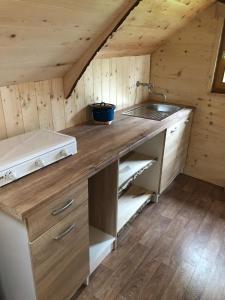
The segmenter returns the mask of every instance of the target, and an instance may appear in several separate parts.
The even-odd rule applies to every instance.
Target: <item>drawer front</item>
[[[27,217],[27,223],[29,238],[30,241],[32,241],[45,232],[50,228],[56,224],[66,216],[81,205],[84,202],[88,199],[88,183],[89,182],[85,181],[81,183],[58,194],[53,198],[49,199],[45,204],[38,208]]]
[[[36,286],[37,298],[39,300],[59,300],[68,299],[79,287],[85,280],[89,273],[89,244],[88,209],[88,200],[76,210],[72,212],[60,222],[33,242],[30,245],[34,277]]]

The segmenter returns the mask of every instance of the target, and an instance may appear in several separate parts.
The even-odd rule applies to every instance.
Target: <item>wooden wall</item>
[[[169,102],[173,102],[187,104],[196,107],[187,163],[185,173],[195,177],[225,187],[225,95],[210,93],[212,78],[223,20],[215,16],[216,7],[215,5],[203,13],[177,34],[165,45],[152,55],[151,64],[151,81],[155,83],[157,90],[165,92]]]
[[[87,105],[94,102],[104,101],[116,104],[118,109],[124,108],[144,100],[147,95],[145,91],[136,88],[136,80],[149,82],[150,58],[149,54],[144,56],[103,59],[97,59],[92,62],[78,83],[71,97],[66,100],[63,95],[63,87],[61,78],[50,80],[35,82],[31,82],[3,87],[0,88],[0,139],[16,135],[39,128],[47,128],[56,130],[60,130],[83,122],[87,120]]]

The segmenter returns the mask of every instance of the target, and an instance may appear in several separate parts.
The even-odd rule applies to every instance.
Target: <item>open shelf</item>
[[[149,157],[146,155],[135,152],[133,152],[126,156],[125,160],[121,161],[119,165],[119,181],[118,179],[119,192],[125,187],[139,175],[145,170],[151,166],[156,162],[156,159],[154,158]]]
[[[90,246],[89,250],[90,260],[90,272],[92,273],[97,267],[112,250],[113,248],[113,243],[116,239],[112,236],[94,227],[90,226],[89,225],[89,230]]]
[[[119,232],[124,225],[137,213],[139,209],[149,202],[150,202],[153,192],[151,192],[143,188],[138,186],[133,185],[119,198],[118,203],[118,213],[117,228],[117,232]]]

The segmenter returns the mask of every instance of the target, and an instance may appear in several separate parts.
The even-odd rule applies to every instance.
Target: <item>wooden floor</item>
[[[163,299],[169,300],[184,299],[225,300],[225,194],[223,189],[186,176],[180,175],[161,197],[159,204],[150,204],[143,212],[123,233],[119,238],[118,247],[99,267],[91,277],[89,287],[82,289],[76,299],[108,300],[113,299],[123,300],[128,299],[142,300],[147,299]]]

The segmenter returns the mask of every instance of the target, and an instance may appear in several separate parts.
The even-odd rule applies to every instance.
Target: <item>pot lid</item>
[[[96,103],[89,105],[91,108],[104,109],[108,108],[113,109],[114,109],[117,107],[113,104],[102,102],[98,102],[100,103]]]

